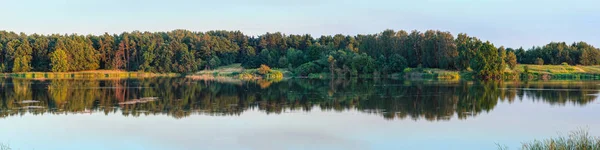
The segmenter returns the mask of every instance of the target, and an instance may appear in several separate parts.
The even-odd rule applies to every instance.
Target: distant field
[[[519,65],[514,69],[520,72],[524,72],[524,67],[527,66],[530,72],[535,73],[561,74],[579,73],[588,74],[600,74],[600,66],[580,66],[560,65]]]

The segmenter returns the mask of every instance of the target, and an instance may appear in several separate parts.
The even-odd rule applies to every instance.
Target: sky
[[[386,29],[411,31],[416,30],[424,31],[430,29],[448,31],[454,34],[463,33],[493,42],[496,46],[519,47],[529,48],[533,46],[542,46],[552,41],[572,43],[582,40],[600,48],[600,1],[596,0],[423,0],[36,0],[35,0],[0,0],[0,30],[39,34],[66,33],[89,34],[118,33],[134,31],[170,31],[176,29],[185,29],[193,31],[226,30],[238,30],[250,35],[258,35],[268,32],[280,32],[288,34],[310,34],[314,36],[341,34],[350,35],[379,33]]]

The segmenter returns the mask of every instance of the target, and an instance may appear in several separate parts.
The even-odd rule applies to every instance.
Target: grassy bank
[[[515,80],[523,79],[544,80],[600,80],[600,66],[581,66],[559,65],[518,65],[513,69],[505,69],[504,74],[504,79]],[[246,80],[288,78],[331,78],[330,73],[313,73],[306,76],[298,76],[286,69],[274,68],[270,69],[267,73],[260,73],[258,69],[245,69],[239,64],[231,64],[233,65],[224,66],[211,70],[204,70],[186,76],[191,78],[211,80],[217,79],[222,80],[229,78]],[[0,77],[25,78],[34,79],[104,79],[137,78],[166,76],[171,77],[178,76],[181,74],[173,73],[159,73],[137,72],[131,72],[115,70],[93,70],[91,71],[69,72],[31,72],[9,73],[0,74]],[[357,75],[357,77],[366,78],[388,77],[393,78],[416,79],[429,79],[452,80],[464,79],[469,80],[475,79],[473,71],[463,71],[447,70],[432,68],[407,68],[402,72],[396,73],[392,73],[385,75],[378,73]]]
[[[257,69],[245,69],[239,64],[234,64],[226,66],[222,66],[215,69],[209,70],[203,70],[187,76],[189,78],[195,79],[210,80],[223,80],[225,81],[233,79],[236,80],[260,80],[264,79],[273,80],[280,80],[284,77],[293,77],[292,73],[286,69],[270,68],[262,73]]]
[[[581,66],[559,65],[523,65],[519,64],[513,69],[506,68],[504,71],[503,78],[507,80],[600,80],[600,66]],[[432,79],[462,79],[471,80],[475,79],[474,72],[470,71],[457,71],[437,69],[427,68],[417,69],[419,68],[407,68],[404,72],[395,74],[396,77],[402,77],[410,79],[417,79],[421,78]]]
[[[391,76],[397,78],[418,79],[436,79],[453,80],[457,80],[461,78],[463,76],[467,76],[466,72],[455,71],[451,70],[447,70],[432,68],[407,68],[401,73],[394,74]]]
[[[556,137],[546,139],[542,140],[536,140],[529,142],[523,142],[521,149],[526,150],[596,150],[600,149],[600,137],[596,137],[589,134],[587,130],[581,129],[574,131],[570,132],[568,135],[564,136],[564,135]],[[498,144],[498,149],[505,150],[509,149],[508,147]]]
[[[30,72],[8,73],[0,74],[0,77],[22,78],[35,79],[69,79],[86,78],[101,79],[124,78],[142,78],[147,77],[170,76],[180,76],[176,73],[159,73],[137,72],[131,72],[115,70],[90,70],[92,71],[68,72]]]
[[[566,136],[567,137],[562,136],[554,138],[551,138],[543,140],[536,140],[532,142],[524,143],[521,149],[528,150],[596,150],[600,149],[600,137],[594,137],[590,135],[585,131],[575,131]]]
[[[504,71],[511,74],[519,74],[522,78],[526,79],[559,80],[570,80],[574,79],[579,80],[579,79],[584,80],[600,80],[600,66],[574,66],[563,64],[565,65],[518,65],[514,70],[510,70]]]

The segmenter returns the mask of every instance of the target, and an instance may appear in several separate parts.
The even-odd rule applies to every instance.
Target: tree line
[[[265,34],[258,36],[248,36],[239,31],[220,31],[194,32],[186,30],[176,30],[167,32],[125,32],[120,34],[86,35],[71,34],[67,35],[54,34],[46,35],[17,33],[4,31],[0,31],[0,72],[27,72],[31,71],[48,72],[60,72],[105,69],[112,70],[189,73],[235,63],[241,63],[244,68],[257,68],[262,64],[277,68],[286,68],[299,75],[327,72],[339,76],[355,76],[375,73],[386,74],[402,72],[406,67],[417,68],[437,68],[453,70],[473,70],[482,78],[494,78],[499,76],[506,67],[514,68],[517,63],[526,64],[549,64],[596,65],[600,64],[600,50],[584,42],[570,44],[553,42],[541,47],[534,47],[528,50],[498,47],[488,41],[483,41],[462,33],[455,36],[448,32],[430,30],[423,32],[414,30],[410,32],[389,30],[374,34],[352,36],[339,34],[332,36],[322,36],[315,38],[310,35],[288,35],[278,32]]]

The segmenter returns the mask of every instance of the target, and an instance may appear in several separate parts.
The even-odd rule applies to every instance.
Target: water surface
[[[485,83],[458,81],[410,81],[377,79],[317,80],[300,79],[275,82],[201,81],[179,78],[151,78],[123,80],[52,80],[0,79],[0,142],[5,143],[16,149],[496,149],[496,142],[516,150],[522,142],[555,136],[580,128],[588,128],[591,134],[600,136],[600,120],[596,119],[600,111],[599,95],[600,82],[590,81],[565,81]]]

